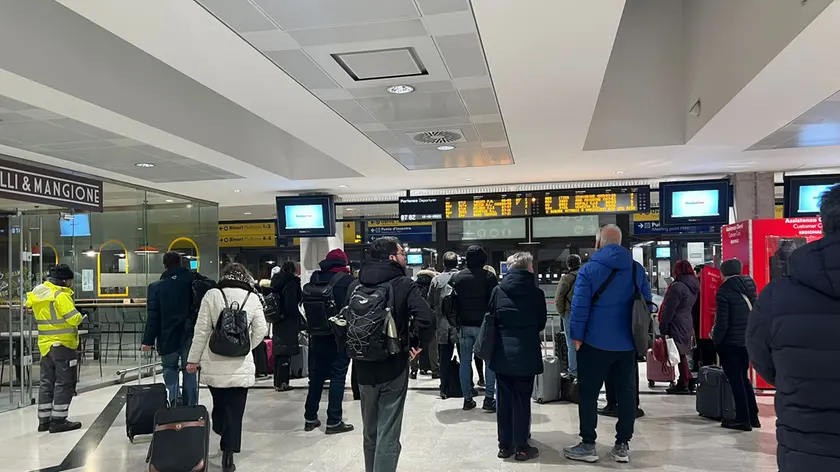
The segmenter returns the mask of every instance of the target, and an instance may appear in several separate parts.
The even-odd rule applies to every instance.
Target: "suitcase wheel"
[[[669,385],[671,388],[676,387],[676,382],[671,381]]]
[[[648,383],[649,388],[654,388],[655,386],[655,382],[653,380],[649,380]]]

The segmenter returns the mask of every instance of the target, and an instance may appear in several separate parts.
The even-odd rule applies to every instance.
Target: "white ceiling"
[[[311,0],[32,0],[5,3],[0,21],[0,95],[9,98],[0,107],[0,153],[220,203],[234,213],[253,207],[270,209],[276,194],[315,191],[343,194],[378,194],[410,189],[458,188],[520,183],[665,178],[750,171],[789,171],[836,166],[840,129],[823,125],[819,146],[791,147],[789,125],[821,119],[831,101],[809,114],[805,113],[840,90],[840,59],[833,49],[840,39],[840,3],[823,0],[801,3],[746,0],[721,6],[700,0],[600,0],[594,3],[545,0]],[[416,132],[454,130],[463,136],[453,151],[443,152],[410,139]],[[415,85],[415,93],[397,96],[383,92],[389,84]],[[130,162],[156,159],[156,171],[143,172]],[[687,113],[698,98],[704,105],[698,118]],[[363,81],[355,80],[333,57],[341,54],[343,64]],[[750,28],[749,41],[737,29]],[[375,78],[406,73],[399,79]]]

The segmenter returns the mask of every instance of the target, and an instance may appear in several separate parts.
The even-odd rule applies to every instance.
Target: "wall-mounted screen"
[[[408,254],[407,257],[407,264],[410,265],[422,265],[423,263],[423,255],[421,254]]]
[[[62,214],[59,221],[60,233],[62,237],[91,237],[90,222],[90,214],[79,213],[77,214]]]
[[[786,176],[784,180],[784,217],[797,217],[818,216],[820,199],[822,194],[834,186],[840,184],[840,175],[822,175],[818,176]]]
[[[190,260],[190,269],[193,270],[197,270],[198,268],[198,261],[196,260]]]
[[[658,259],[670,259],[671,255],[670,247],[656,247],[655,256]]]
[[[278,237],[319,237],[334,236],[336,232],[335,221],[335,208],[332,196],[319,196],[277,197],[276,201],[278,222],[277,227]]]
[[[728,180],[707,180],[705,181],[666,182],[660,184],[660,217],[663,226],[675,226],[693,224],[727,224],[729,218],[730,186]]]

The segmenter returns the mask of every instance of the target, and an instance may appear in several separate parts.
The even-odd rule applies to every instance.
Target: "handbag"
[[[667,364],[672,367],[677,366],[680,362],[680,354],[674,339],[668,336],[665,340],[666,344],[667,358]]]
[[[493,354],[495,346],[496,336],[496,321],[494,313],[486,313],[483,320],[474,348],[474,354],[479,358],[486,361],[489,361]]]

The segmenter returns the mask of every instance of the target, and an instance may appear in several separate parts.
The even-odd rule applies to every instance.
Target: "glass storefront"
[[[37,332],[31,314],[21,308],[20,300],[35,286],[45,280],[50,268],[58,263],[69,265],[75,273],[73,289],[77,308],[87,316],[80,329],[79,389],[119,380],[116,372],[138,366],[142,362],[139,350],[146,319],[147,286],[158,279],[163,270],[161,257],[168,249],[183,253],[188,266],[213,279],[219,278],[218,206],[214,204],[123,185],[104,183],[102,199],[104,208],[102,213],[75,212],[69,208],[0,199],[0,409],[29,405],[37,396],[38,363]]]

